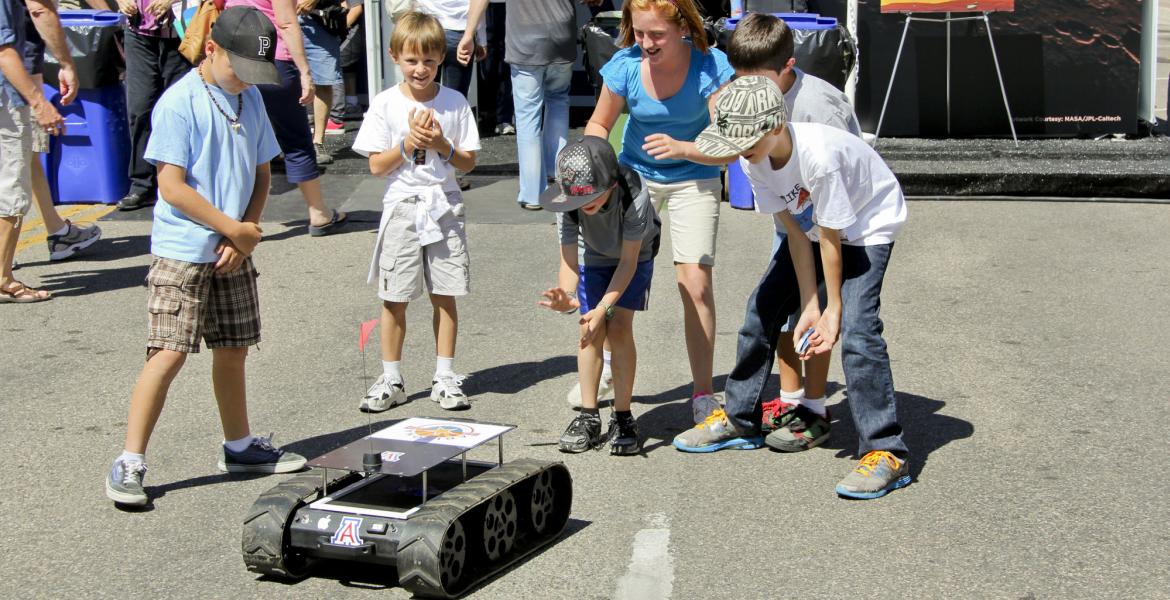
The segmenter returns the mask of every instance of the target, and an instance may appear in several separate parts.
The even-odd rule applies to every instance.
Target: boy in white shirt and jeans
[[[791,262],[774,256],[748,303],[745,321],[739,333],[736,364],[726,380],[727,407],[674,439],[675,448],[688,452],[709,452],[725,448],[759,448],[761,407],[782,320],[798,303],[803,312],[792,335],[797,339],[813,327],[803,358],[830,351],[841,333],[842,361],[850,407],[859,438],[860,465],[835,486],[839,496],[858,499],[876,498],[909,484],[908,453],[897,418],[893,381],[879,313],[881,288],[895,237],[906,220],[906,205],[899,183],[877,153],[855,135],[817,123],[787,123],[787,112],[779,86],[765,76],[745,76],[732,81],[716,98],[714,122],[695,139],[695,148],[711,158],[737,156],[755,191],[757,211],[778,214],[789,234]],[[791,214],[805,202],[812,203],[812,217],[819,230],[827,304],[822,312],[816,299],[814,262],[809,241]],[[788,193],[803,187],[809,195]]]
[[[352,148],[368,158],[372,175],[388,178],[383,213],[368,280],[376,283],[383,303],[380,332],[383,372],[360,403],[359,410],[379,413],[408,400],[400,367],[408,303],[422,295],[424,280],[434,310],[436,326],[436,365],[430,398],[448,411],[471,407],[461,387],[463,379],[453,369],[457,327],[456,297],[469,292],[469,268],[462,200],[454,169],[473,170],[480,145],[476,123],[464,96],[433,81],[448,50],[441,24],[432,16],[412,11],[399,18],[390,42],[390,55],[403,72],[405,81],[376,95]]]

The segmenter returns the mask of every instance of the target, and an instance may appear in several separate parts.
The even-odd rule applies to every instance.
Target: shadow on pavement
[[[515,394],[536,385],[544,380],[556,378],[570,372],[575,373],[577,369],[577,361],[576,356],[561,355],[548,358],[538,362],[533,361],[514,363],[492,367],[469,374],[463,386],[465,393],[472,397],[483,393]]]
[[[975,430],[971,422],[937,413],[947,404],[941,401],[903,392],[896,392],[898,418],[903,430],[903,438],[910,452],[910,471],[913,479],[917,480],[928,460],[930,454],[953,441],[971,437]],[[847,398],[829,408],[832,419],[832,433],[829,440],[820,447],[837,450],[838,458],[857,458],[857,435]]]

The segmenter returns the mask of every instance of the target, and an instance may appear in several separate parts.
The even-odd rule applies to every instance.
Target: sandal
[[[52,294],[46,291],[31,288],[16,280],[10,282],[7,286],[0,287],[0,303],[30,303],[46,301],[52,298]]]
[[[347,220],[348,215],[334,209],[330,222],[320,226],[309,225],[308,230],[311,237],[319,237],[329,235],[340,230]]]

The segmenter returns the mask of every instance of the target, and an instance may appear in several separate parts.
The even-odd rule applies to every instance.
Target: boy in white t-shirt
[[[896,415],[895,392],[879,314],[881,288],[895,237],[906,220],[906,203],[896,178],[873,149],[857,137],[833,127],[812,123],[786,123],[787,113],[780,88],[766,76],[746,76],[731,83],[716,100],[714,123],[696,138],[695,149],[710,157],[740,156],[740,164],[749,176],[760,212],[779,214],[789,233],[791,261],[773,258],[750,300],[739,336],[736,364],[726,382],[727,409],[675,438],[675,448],[690,452],[708,452],[728,447],[745,448],[758,447],[762,397],[771,368],[781,319],[798,303],[804,309],[793,334],[798,340],[811,326],[814,330],[801,357],[829,352],[841,333],[842,361],[851,411],[859,437],[860,465],[835,487],[840,496],[859,499],[876,498],[909,484],[908,453]],[[827,301],[824,311],[817,306],[812,245],[791,214],[805,203],[812,202],[812,218],[818,227]]]
[[[383,371],[359,405],[360,411],[380,412],[407,401],[400,365],[408,302],[422,296],[424,281],[435,313],[436,363],[430,398],[448,411],[471,407],[461,387],[463,379],[453,368],[457,329],[456,297],[469,292],[469,265],[462,201],[454,169],[473,170],[480,144],[475,121],[465,97],[434,82],[447,50],[443,29],[435,17],[414,11],[400,16],[390,42],[390,55],[402,71],[405,81],[376,95],[353,145],[355,151],[368,157],[372,175],[388,178],[381,223],[367,281],[377,283],[383,306],[381,313],[381,344]]]

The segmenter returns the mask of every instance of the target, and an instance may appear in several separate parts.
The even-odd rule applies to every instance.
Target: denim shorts
[[[340,52],[340,40],[325,29],[321,23],[312,17],[302,16],[298,18],[303,35],[305,52],[314,84],[318,86],[330,86],[343,82],[339,66]]]
[[[582,265],[579,271],[580,277],[577,293],[580,304],[580,313],[584,314],[593,309],[605,294],[618,266],[598,266]],[[647,260],[638,263],[630,282],[617,302],[616,306],[635,311],[643,311],[648,308],[653,270],[653,260]]]

